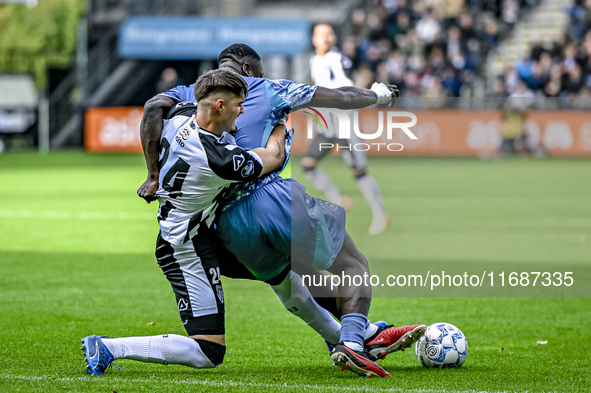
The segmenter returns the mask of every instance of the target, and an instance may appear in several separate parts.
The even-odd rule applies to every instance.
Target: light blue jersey
[[[261,78],[243,77],[249,86],[248,94],[244,104],[244,113],[237,118],[237,130],[235,134],[236,144],[246,150],[250,150],[259,147],[265,147],[274,127],[279,120],[291,112],[308,104],[316,92],[317,86],[303,84],[287,80],[272,80]],[[227,193],[224,199],[224,204],[229,205],[237,200],[249,195],[256,189],[270,182],[277,177],[283,168],[271,173],[265,177],[251,182],[237,184],[232,186],[231,192]],[[194,91],[194,84],[187,86],[178,86],[160,94],[178,101],[186,101],[195,102]],[[291,144],[288,144],[286,154],[288,158]]]

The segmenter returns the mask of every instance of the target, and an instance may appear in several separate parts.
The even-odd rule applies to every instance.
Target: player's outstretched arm
[[[148,175],[146,180],[138,189],[137,194],[149,203],[155,200],[155,194],[159,186],[158,182],[159,174],[158,162],[159,154],[159,143],[163,125],[163,115],[165,111],[176,104],[176,101],[169,97],[157,95],[146,102],[140,128],[140,137],[148,171]]]
[[[344,109],[356,109],[366,107],[375,104],[388,104],[392,106],[401,94],[396,85],[390,85],[382,83],[374,83],[371,89],[366,89],[352,86],[348,86],[332,89],[322,87],[318,87],[312,99],[309,103],[310,106]]]
[[[287,130],[284,124],[278,123],[274,128],[270,136],[265,148],[258,148],[251,150],[259,155],[263,163],[263,168],[260,176],[261,176],[278,169],[282,166],[286,158],[285,147],[286,134]]]

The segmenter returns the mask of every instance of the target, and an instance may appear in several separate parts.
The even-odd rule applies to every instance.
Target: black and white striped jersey
[[[353,86],[352,80],[347,77],[344,68],[346,66],[351,67],[351,61],[345,57],[334,47],[323,56],[315,55],[310,59],[311,77],[315,85],[328,88],[337,88],[345,86]]]
[[[159,159],[160,174],[159,179],[159,188],[156,194],[160,204],[158,216],[162,238],[173,244],[184,243],[196,235],[202,226],[210,227],[213,223],[218,205],[216,198],[225,187],[233,182],[254,180],[261,174],[263,165],[260,157],[255,152],[247,151],[236,145],[234,137],[225,131],[220,137],[198,127],[196,120],[196,104],[187,102],[183,102],[176,105],[165,118],[160,141],[161,147]]]

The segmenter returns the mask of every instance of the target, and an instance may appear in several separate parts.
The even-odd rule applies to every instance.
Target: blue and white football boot
[[[106,369],[108,367],[113,365],[114,356],[112,354],[107,348],[102,341],[101,338],[108,338],[105,336],[90,335],[80,340],[83,344],[81,348],[84,352],[87,365],[86,369],[89,374],[101,376]],[[115,366],[120,369],[116,364]]]

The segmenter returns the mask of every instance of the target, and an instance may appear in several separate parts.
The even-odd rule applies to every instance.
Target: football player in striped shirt
[[[238,74],[227,70],[215,70],[203,74],[194,85],[194,102],[182,102],[173,107],[165,117],[161,139],[159,187],[156,194],[160,204],[158,219],[160,226],[156,251],[158,263],[172,286],[182,320],[189,337],[172,334],[143,337],[125,337],[111,339],[94,335],[82,339],[88,373],[100,376],[114,360],[122,358],[168,364],[181,364],[197,368],[209,368],[221,364],[225,354],[224,297],[220,278],[219,259],[227,257],[213,226],[220,192],[228,185],[234,182],[254,180],[272,170],[280,168],[285,160],[285,127],[280,125],[270,136],[266,147],[247,150],[239,147],[231,134],[236,128],[236,118],[244,112],[243,102],[248,92],[248,85]]]

